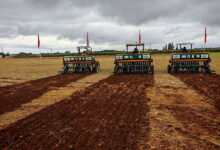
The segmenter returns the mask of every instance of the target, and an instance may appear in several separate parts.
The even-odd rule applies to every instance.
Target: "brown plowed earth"
[[[146,87],[152,86],[154,82],[153,75],[113,75],[87,88],[83,91],[75,92],[70,98],[50,106],[12,125],[7,128],[0,131],[0,149],[70,149],[91,150],[98,149],[120,149],[122,150],[129,149],[148,148],[144,145],[149,137],[149,118],[145,116],[149,113],[149,107],[147,104],[146,92],[145,91]]]
[[[183,82],[194,89],[198,91],[205,96],[211,99],[212,101],[208,102],[213,105],[214,105],[219,112],[220,112],[220,75],[213,73],[209,74],[176,74],[173,76],[177,77]]]
[[[170,130],[166,133],[169,134],[175,132],[184,137],[181,144],[178,145],[179,148],[188,149],[220,149],[220,146],[213,142],[219,140],[220,123],[219,121],[215,119],[216,114],[214,114],[211,110],[205,109],[198,109],[198,110],[191,108],[187,106],[175,105],[159,105],[161,106],[157,107],[158,109],[163,110],[169,110],[169,112],[173,115],[176,120],[176,122],[180,123],[184,126],[180,127],[173,126],[170,124],[168,124]],[[203,137],[204,133],[208,133],[208,137]]]
[[[28,81],[28,82],[11,85],[3,87],[0,87],[0,115],[6,112],[12,111],[19,107],[23,104],[30,102],[32,100],[37,98],[41,96],[46,92],[50,90],[51,88],[60,87],[67,85],[67,84],[75,81],[88,75],[89,74],[58,74],[60,75],[52,76],[35,80]]]

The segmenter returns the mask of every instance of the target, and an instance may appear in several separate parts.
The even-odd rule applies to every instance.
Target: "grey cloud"
[[[198,24],[201,29],[206,26],[208,27],[209,34],[214,35],[220,32],[220,21],[219,17],[220,11],[219,7],[220,5],[220,0],[155,0],[64,0],[66,1],[58,0],[0,0],[0,38],[4,38],[7,37],[9,39],[21,35],[35,35],[39,33],[42,35],[53,35],[58,37],[57,40],[64,39],[72,41],[78,40],[82,44],[85,40],[86,32],[89,32],[91,41],[99,45],[107,44],[108,45],[120,45],[126,42],[133,42],[137,41],[138,31],[141,27],[142,37],[143,41],[149,41],[156,44],[160,43],[164,43],[168,41],[194,39],[201,34],[199,30],[192,32],[189,28],[195,29]]]

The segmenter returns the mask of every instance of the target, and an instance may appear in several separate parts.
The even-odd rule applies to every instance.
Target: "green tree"
[[[170,41],[168,44],[168,50],[174,50],[174,46],[173,42],[171,43]]]
[[[168,50],[168,45],[166,44],[163,48],[163,50]]]
[[[70,54],[72,52],[68,51],[65,51],[65,54]]]
[[[5,53],[0,53],[0,54],[4,59],[5,57]]]
[[[5,56],[10,56],[10,53],[8,51]]]

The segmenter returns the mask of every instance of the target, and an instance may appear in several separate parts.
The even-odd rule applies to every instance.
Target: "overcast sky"
[[[195,47],[200,47],[204,45],[204,30],[206,25],[208,34],[207,43],[207,47],[220,47],[220,0],[61,0],[0,0],[0,47],[3,47],[4,52],[17,53],[22,51],[29,52],[38,53],[37,44],[37,34],[40,33],[41,51],[49,52],[52,47],[53,52],[70,50],[75,51],[76,46],[86,45],[86,35],[89,31],[90,45],[95,50],[112,49],[125,50],[125,43],[134,43],[138,41],[138,34],[140,28],[142,38],[142,42],[146,44],[146,48],[149,48],[150,44],[155,48],[161,49],[167,42],[195,42]]]

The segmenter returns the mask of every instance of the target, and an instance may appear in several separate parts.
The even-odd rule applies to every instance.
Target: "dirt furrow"
[[[208,102],[216,107],[220,113],[220,75],[213,73],[211,74],[175,74],[174,76],[178,78],[187,85],[187,86],[192,88],[196,90],[201,94],[210,99],[212,101],[208,101],[208,98],[207,101]]]
[[[146,144],[149,134],[149,118],[146,117],[149,111],[149,107],[147,104],[146,91],[145,89],[153,85],[154,82],[153,75],[113,75],[89,87],[85,91],[75,92],[70,99],[64,100],[35,113],[0,131],[0,149],[4,148],[11,149],[37,149],[41,148],[48,149],[88,149],[136,149],[140,148],[139,141]],[[142,144],[141,147],[145,147]]]
[[[148,104],[150,108],[150,126],[151,132],[148,144],[151,149],[220,149],[220,116],[217,109],[215,109],[215,102],[214,98],[218,96],[217,94],[218,90],[215,93],[213,89],[208,90],[209,87],[218,87],[217,84],[219,85],[219,78],[215,77],[208,77],[204,78],[198,77],[204,75],[196,74],[182,74],[170,75],[165,69],[167,66],[160,62],[168,62],[168,58],[161,58],[159,57],[154,59],[155,72],[154,77],[155,83],[153,88],[146,89],[147,97],[151,98]],[[193,87],[197,87],[201,92],[197,92],[198,90]],[[209,94],[208,91],[212,91]],[[213,94],[214,96],[210,96]]]
[[[50,90],[51,89],[61,87],[75,81],[88,75],[89,74],[76,74],[72,75],[69,74],[65,75],[58,75],[44,78],[30,81],[23,83],[8,86],[2,87],[0,87],[0,115],[6,112],[12,111],[19,107],[23,104],[27,103],[34,99],[36,99],[41,96],[46,92]]]

